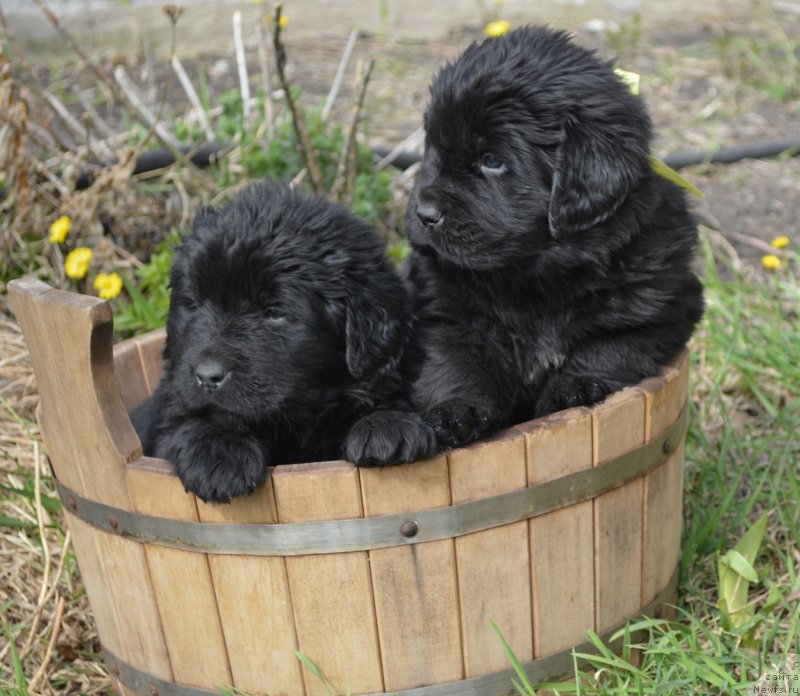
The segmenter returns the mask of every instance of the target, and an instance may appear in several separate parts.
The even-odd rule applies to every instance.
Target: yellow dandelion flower
[[[85,277],[88,271],[93,255],[92,250],[86,247],[78,247],[69,253],[66,258],[64,263],[66,275],[70,278],[75,279],[80,279]]]
[[[289,22],[288,16],[282,13],[279,20],[279,25],[282,29],[287,26]],[[274,18],[272,15],[265,15],[263,19],[264,19],[265,23],[270,24],[273,22]],[[260,0],[254,0],[254,2],[260,2]]]
[[[780,249],[784,248],[789,245],[791,239],[787,236],[783,235],[776,238],[770,243],[773,248]]]
[[[781,260],[777,255],[769,254],[762,257],[761,261],[763,266],[771,270],[776,270],[781,268],[782,264]]]
[[[497,20],[491,22],[486,25],[484,32],[487,37],[499,37],[509,32],[511,28],[510,22],[506,20]]]
[[[63,215],[52,223],[49,229],[49,242],[53,244],[59,244],[64,241],[71,227],[71,221],[68,215]]]
[[[93,284],[94,288],[98,291],[98,295],[101,299],[110,300],[118,296],[122,290],[123,284],[121,277],[115,272],[110,273],[99,273],[96,277]]]

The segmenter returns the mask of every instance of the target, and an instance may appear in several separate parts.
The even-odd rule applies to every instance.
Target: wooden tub
[[[281,695],[326,694],[326,688],[294,655],[299,650],[316,664],[338,694],[497,695],[512,692],[510,666],[490,621],[499,627],[534,681],[566,679],[573,673],[572,647],[588,652],[587,629],[607,636],[633,616],[660,614],[662,605],[675,599],[680,538],[687,365],[685,350],[658,376],[615,394],[593,409],[576,408],[511,428],[495,437],[424,462],[382,469],[359,469],[341,460],[276,467],[267,485],[229,505],[207,505],[186,494],[168,462],[144,457],[127,414],[151,392],[161,373],[162,331],[113,345],[111,306],[96,298],[53,290],[36,280],[10,283],[12,306],[26,338],[38,380],[43,438],[59,488],[78,561],[114,685],[123,694],[200,696],[231,685],[250,694]]]

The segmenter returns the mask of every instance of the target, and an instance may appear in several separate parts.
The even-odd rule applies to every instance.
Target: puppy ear
[[[566,237],[573,233],[588,229],[600,223],[612,215],[641,177],[643,153],[647,149],[633,137],[622,137],[609,128],[590,123],[572,123],[565,125],[563,138],[557,153],[557,163],[554,174],[549,205],[549,225],[552,236],[557,239]]]
[[[410,312],[405,292],[398,280],[397,287],[368,288],[372,291],[347,298],[346,313],[346,361],[349,372],[357,379],[368,379],[373,385],[389,373],[397,369],[410,333]]]

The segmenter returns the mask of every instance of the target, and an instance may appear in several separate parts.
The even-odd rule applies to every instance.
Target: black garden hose
[[[152,171],[169,166],[175,162],[175,156],[170,150],[162,148],[142,152],[137,159],[132,174],[134,175]],[[225,147],[219,143],[212,142],[196,146],[183,145],[179,148],[182,155],[188,155],[188,159],[195,165],[202,168],[217,160],[219,154]],[[90,172],[82,172],[75,183],[76,190],[84,190],[90,186],[95,175]],[[117,164],[114,160],[110,165]]]
[[[753,159],[772,157],[785,153],[796,157],[800,152],[800,137],[788,137],[773,141],[757,142],[708,151],[674,153],[663,158],[666,164],[676,170],[689,166],[706,163],[715,164],[726,164],[749,158]],[[137,159],[133,174],[141,174],[171,165],[175,160],[174,154],[166,149],[161,148],[143,152]],[[181,146],[180,151],[189,158],[192,163],[202,168],[217,160],[219,155],[227,146],[215,141],[198,146]],[[420,160],[420,155],[416,152],[402,151],[392,161],[392,165],[398,169],[405,170]],[[76,190],[87,189],[92,183],[94,176],[91,172],[83,172],[76,181]],[[389,147],[376,147],[373,152],[379,157],[384,157],[392,151]],[[0,198],[4,197],[5,191],[0,185]]]

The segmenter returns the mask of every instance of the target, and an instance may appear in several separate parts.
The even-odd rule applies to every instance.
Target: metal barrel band
[[[506,670],[464,680],[414,688],[409,690],[375,693],[369,696],[501,696],[513,692],[512,680],[517,673],[511,668]],[[110,672],[125,686],[137,694],[144,696],[217,696],[220,692],[176,683],[157,678],[126,663],[108,650],[103,649],[103,657]],[[569,679],[573,674],[574,654],[597,654],[598,650],[593,643],[587,641],[555,654],[521,664],[532,684]],[[633,619],[652,617],[657,608],[674,602],[677,596],[678,572],[677,567],[668,583]],[[626,622],[607,631],[600,636],[604,644],[609,644],[613,635],[625,627]],[[584,658],[577,658],[578,667],[583,667],[588,663]],[[219,689],[225,688],[229,685],[220,684]]]
[[[447,539],[536,517],[601,495],[648,474],[667,460],[685,433],[688,415],[685,406],[678,419],[660,435],[641,447],[582,471],[543,483],[502,494],[455,505],[396,515],[302,523],[261,524],[205,523],[152,516],[120,509],[84,497],[56,480],[56,485],[66,510],[86,522],[104,531],[147,543],[198,552],[225,555],[281,556],[308,555],[360,551]]]

